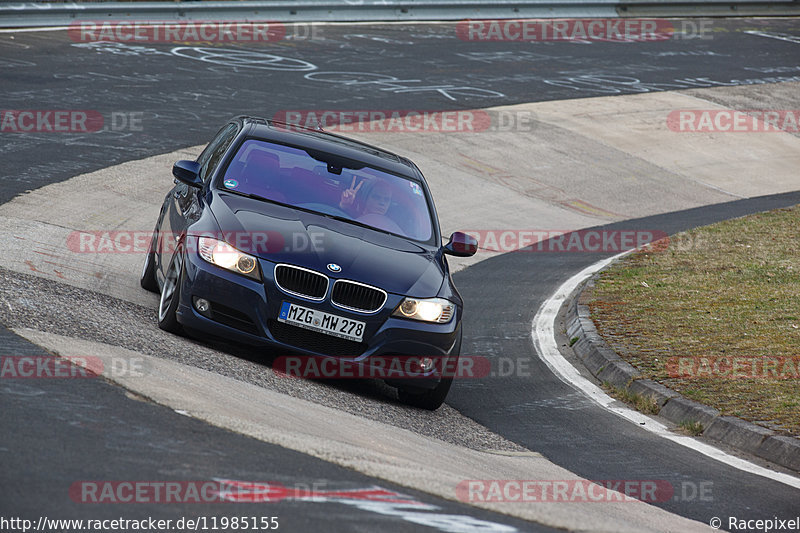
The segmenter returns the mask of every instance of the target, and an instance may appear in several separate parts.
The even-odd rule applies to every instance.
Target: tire
[[[158,237],[156,231],[154,230],[150,245],[144,263],[140,279],[140,286],[144,289],[155,293],[159,293],[159,289],[155,273],[155,247]]]
[[[161,329],[176,334],[182,334],[183,330],[177,319],[176,313],[180,299],[180,289],[183,278],[184,266],[183,248],[178,248],[173,256],[173,260],[167,272],[161,291],[161,297],[159,302],[158,315],[158,324]]]
[[[453,375],[442,379],[435,388],[428,390],[398,388],[398,398],[401,403],[411,406],[432,411],[438,409],[444,402],[453,383]],[[460,354],[462,336],[460,332],[457,345],[451,352],[450,357],[455,357],[455,364],[451,365],[449,363],[446,368],[458,368],[457,362]]]

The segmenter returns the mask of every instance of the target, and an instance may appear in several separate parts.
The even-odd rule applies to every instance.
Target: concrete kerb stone
[[[720,412],[716,409],[699,403],[680,396],[669,400],[659,412],[659,415],[677,424],[685,422],[697,422],[701,424],[705,432],[716,418],[720,416]]]
[[[771,430],[735,417],[722,416],[718,410],[683,397],[678,393],[659,383],[642,377],[638,370],[620,358],[599,335],[590,315],[587,289],[594,286],[595,275],[575,290],[566,303],[567,309],[565,326],[572,350],[595,377],[616,387],[641,396],[648,396],[654,399],[660,407],[658,415],[676,424],[695,422],[702,424],[704,436],[787,468],[800,472],[800,439],[778,434]]]
[[[639,371],[620,357],[604,343],[590,318],[589,306],[577,301],[575,305],[575,312],[571,314],[571,319],[567,328],[570,333],[570,339],[578,338],[572,347],[575,352],[589,370],[599,379],[621,389],[626,389],[632,381],[641,377]]]
[[[755,429],[748,427],[752,425],[738,418],[729,416],[720,416],[712,420],[712,421],[703,434],[718,441],[730,443],[738,449],[746,450],[754,454],[765,439],[773,435],[773,432],[757,425]]]
[[[603,381],[621,389],[628,389],[631,382],[642,376],[639,371],[629,364],[622,361],[610,361],[606,367],[601,370],[597,377]]]
[[[792,437],[781,435],[772,435],[763,440],[755,453],[757,456],[777,463],[800,472],[800,441]]]
[[[639,379],[632,382],[629,389],[632,393],[651,398],[655,400],[661,409],[672,398],[680,397],[680,394],[672,390],[661,384],[649,379]]]

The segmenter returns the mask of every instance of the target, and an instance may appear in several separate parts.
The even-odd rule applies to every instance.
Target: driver
[[[382,215],[386,215],[392,200],[392,191],[390,185],[380,178],[364,178],[356,185],[358,177],[354,176],[350,187],[342,192],[339,207],[357,218],[363,216],[371,214]]]
[[[351,214],[356,221],[362,222],[381,229],[395,233],[402,233],[401,228],[386,215],[392,203],[392,188],[385,180],[376,177],[366,178],[355,184],[358,177],[354,176],[350,187],[342,192],[340,203],[340,208]]]

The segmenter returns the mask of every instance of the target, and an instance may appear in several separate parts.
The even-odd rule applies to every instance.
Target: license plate
[[[341,338],[358,342],[362,341],[366,323],[308,308],[288,302],[283,302],[278,317],[278,321],[303,328]]]

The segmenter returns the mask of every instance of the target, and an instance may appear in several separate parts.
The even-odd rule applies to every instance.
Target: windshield
[[[369,167],[357,169],[337,166],[343,162],[335,156],[316,153],[312,155],[303,150],[260,140],[251,139],[244,142],[226,170],[222,185],[223,189],[255,196],[300,208],[357,222],[375,229],[422,241],[428,241],[432,236],[432,223],[424,191],[419,182]]]

